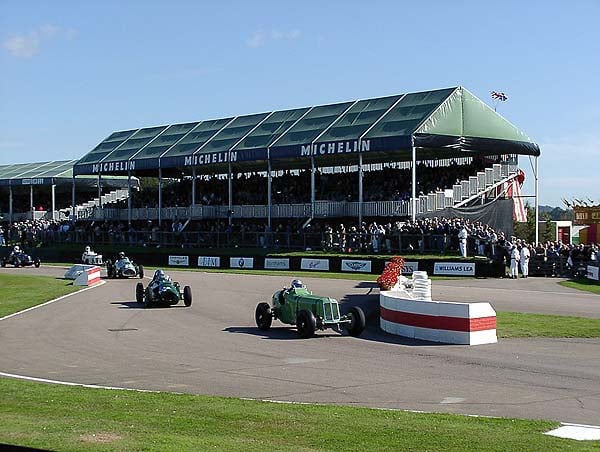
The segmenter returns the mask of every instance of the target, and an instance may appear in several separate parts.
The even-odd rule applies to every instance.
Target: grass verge
[[[600,336],[600,319],[569,316],[562,316],[539,314],[508,312],[497,312],[497,335],[501,338],[530,337],[596,338]]]
[[[596,282],[585,279],[581,280],[573,280],[563,281],[558,284],[567,287],[589,292],[600,295],[600,285]]]
[[[491,451],[585,451],[598,450],[596,444],[551,437],[541,434],[557,426],[556,422],[494,418],[476,418],[458,415],[414,413],[328,405],[292,405],[213,397],[162,393],[145,393],[48,385],[5,378],[0,380],[0,395],[3,401],[0,405],[0,443],[64,451],[79,450],[196,450],[261,451],[335,450],[354,451],[381,450]]]
[[[0,318],[7,315],[11,314],[79,290],[80,288],[72,285],[72,281],[68,281],[51,277],[44,276],[16,275],[2,273],[0,276]]]

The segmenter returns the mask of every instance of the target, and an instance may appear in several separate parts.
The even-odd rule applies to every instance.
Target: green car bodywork
[[[182,291],[179,283],[173,281],[169,278],[165,278],[157,281],[152,280],[149,285],[145,288],[142,282],[136,284],[136,301],[143,304],[145,308],[161,305],[166,306],[174,305],[183,300],[186,307],[192,306],[192,294],[190,286],[185,286]]]
[[[323,330],[331,328],[341,333],[345,330],[352,336],[359,336],[365,328],[365,317],[363,311],[358,307],[352,307],[347,314],[341,315],[337,299],[324,296],[317,296],[304,287],[300,288],[293,287],[274,292],[272,299],[272,306],[265,302],[259,303],[256,309],[255,318],[258,328],[262,330],[268,330],[271,326],[273,319],[278,319],[282,322],[296,326],[300,337],[305,338],[313,336],[316,330]]]

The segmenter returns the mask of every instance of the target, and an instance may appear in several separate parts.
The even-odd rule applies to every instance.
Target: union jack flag
[[[505,101],[509,98],[503,92],[491,91],[491,97],[496,100]]]

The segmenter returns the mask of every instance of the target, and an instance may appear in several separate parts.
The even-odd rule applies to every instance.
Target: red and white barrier
[[[82,286],[90,286],[95,284],[101,281],[101,269],[99,266],[95,266],[83,265],[84,269],[76,278],[73,282],[73,285]]]
[[[477,345],[497,342],[496,329],[496,313],[489,303],[484,302],[472,303],[467,303],[440,301],[423,301],[401,297],[401,292],[389,291],[381,291],[380,296],[380,327],[388,333],[411,338],[439,342],[456,344]]]

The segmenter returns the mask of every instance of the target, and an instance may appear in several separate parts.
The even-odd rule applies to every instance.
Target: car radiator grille
[[[339,308],[338,303],[335,301],[332,301],[324,303],[324,320],[327,321],[337,321],[340,319]]]

